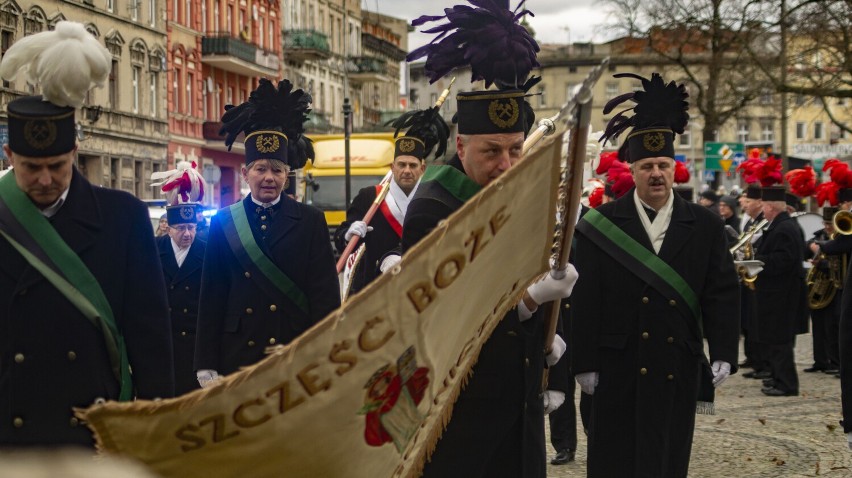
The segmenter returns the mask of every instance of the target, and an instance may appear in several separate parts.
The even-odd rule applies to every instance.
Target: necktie
[[[653,222],[657,214],[655,210],[648,208],[643,207],[648,217],[650,222]]]

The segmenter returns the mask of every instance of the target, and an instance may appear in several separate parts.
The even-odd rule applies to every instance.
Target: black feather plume
[[[521,0],[514,12],[508,9],[508,0],[468,0],[473,7],[466,5],[458,5],[444,9],[445,16],[422,16],[412,21],[412,26],[417,27],[426,23],[443,20],[447,22],[422,32],[438,34],[432,42],[413,51],[405,58],[410,62],[426,56],[424,71],[432,84],[456,68],[470,66],[472,71],[471,81],[484,80],[487,89],[493,82],[502,88],[517,88],[525,82],[531,70],[540,66],[536,58],[539,47],[536,41],[518,21],[525,15],[534,16],[530,11],[521,9],[526,0]]]
[[[259,79],[258,87],[250,95],[249,100],[239,106],[225,105],[225,112],[221,118],[222,124],[219,134],[226,134],[225,143],[229,150],[240,133],[248,134],[260,130],[280,131],[288,136],[288,163],[294,170],[303,167],[308,158],[313,158],[314,154],[310,139],[304,136],[304,122],[308,119],[307,115],[311,110],[312,97],[301,89],[293,90],[293,84],[288,80],[278,82],[277,89],[269,79]]]
[[[628,128],[640,129],[656,126],[667,127],[677,134],[683,134],[689,118],[686,87],[682,84],[678,85],[673,81],[667,84],[658,73],[652,73],[650,80],[632,73],[621,73],[612,75],[616,78],[626,77],[640,80],[644,89],[620,95],[612,99],[604,106],[603,114],[609,114],[617,107],[628,101],[632,101],[636,105],[624,109],[618,113],[609,121],[600,140],[610,140],[617,137]],[[632,117],[625,114],[632,110]]]
[[[437,145],[435,153],[436,158],[444,155],[450,133],[450,129],[439,113],[440,106],[437,106],[423,110],[415,110],[404,113],[396,119],[389,121],[386,125],[392,126],[396,130],[394,135],[395,139],[399,134],[401,130],[406,129],[405,136],[420,139],[425,145],[425,154],[427,158],[431,154],[431,150]]]

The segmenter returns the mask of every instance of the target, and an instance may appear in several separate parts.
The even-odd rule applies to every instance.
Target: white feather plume
[[[0,77],[10,82],[21,70],[25,72],[28,82],[40,87],[44,99],[58,106],[81,107],[87,93],[92,87],[103,85],[110,71],[112,56],[106,48],[78,22],[60,21],[54,31],[46,31],[27,36],[17,41],[6,51],[0,64]]]
[[[152,186],[161,188],[162,193],[165,197],[169,205],[174,205],[186,203],[194,203],[202,200],[204,193],[204,179],[195,167],[195,162],[179,161],[174,170],[153,173],[151,176]]]

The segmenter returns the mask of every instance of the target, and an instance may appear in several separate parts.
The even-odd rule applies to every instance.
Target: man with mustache
[[[126,192],[91,185],[74,165],[77,155],[75,112],[92,86],[103,83],[110,69],[112,55],[79,23],[61,21],[54,30],[23,37],[4,53],[0,76],[10,82],[21,67],[30,67],[30,74],[39,74],[43,95],[23,96],[6,104],[9,120],[9,138],[3,149],[14,168],[0,180],[0,394],[0,447],[94,446],[91,432],[74,414],[73,407],[85,408],[99,401],[165,398],[174,395],[171,335],[165,287],[146,205]]]
[[[589,211],[577,225],[575,264],[581,278],[572,297],[572,363],[575,376],[583,391],[593,397],[588,439],[588,476],[593,478],[632,477],[687,478],[696,411],[712,412],[713,390],[736,370],[739,333],[739,298],[737,278],[720,217],[701,205],[689,203],[673,192],[675,134],[682,134],[688,119],[685,87],[671,82],[667,86],[656,72],[649,80],[633,74],[619,74],[642,81],[644,89],[615,99],[605,106],[604,115],[628,98],[637,103],[626,123],[610,122],[603,137],[610,140],[626,129],[625,124],[633,127],[618,154],[628,162],[636,187],[619,199]],[[709,341],[710,361],[704,356],[704,337]]]

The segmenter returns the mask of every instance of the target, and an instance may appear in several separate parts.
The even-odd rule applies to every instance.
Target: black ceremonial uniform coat
[[[764,262],[763,269],[758,275],[755,285],[755,339],[761,343],[777,345],[791,343],[796,334],[807,330],[807,315],[803,316],[802,308],[806,308],[806,289],[802,265],[803,259],[803,245],[800,226],[786,212],[782,212],[770,223],[757,243],[755,259]]]
[[[73,416],[72,407],[87,407],[97,399],[118,400],[120,384],[113,374],[102,333],[38,272],[4,239],[0,237],[0,446],[51,445],[93,445],[91,432]],[[75,168],[67,200],[49,221],[68,245],[82,260],[98,281],[112,309],[118,328],[125,339],[137,397],[148,399],[173,396],[172,348],[165,288],[146,208],[143,203],[125,192],[91,186]]]
[[[598,478],[631,477],[686,478],[689,463],[699,382],[707,366],[703,353],[704,345],[694,316],[682,313],[677,301],[682,299],[664,295],[649,285],[580,231],[582,220],[576,238],[575,265],[580,276],[572,294],[572,365],[574,374],[599,371],[599,383],[594,392],[589,437],[588,476]],[[725,360],[736,372],[739,334],[739,296],[737,278],[720,217],[703,206],[687,202],[675,193],[671,220],[658,256],[680,275],[697,295],[703,318],[703,335],[709,341],[710,361]],[[595,209],[652,253],[654,249],[638,215],[633,199],[634,189],[620,199]]]
[[[197,238],[193,242],[182,265],[178,267],[173,248],[171,237],[167,235],[156,239],[168,294],[174,352],[175,387],[176,395],[181,395],[200,387],[193,368],[201,277],[206,242]]]
[[[401,236],[402,224],[392,226],[381,207],[376,211],[369,224],[373,229],[358,243],[366,245],[365,253],[356,269],[355,274],[351,281],[350,295],[359,291],[375,279],[379,273],[379,267],[383,256],[388,252],[399,247]],[[340,225],[335,233],[335,240],[338,251],[342,253],[347,244],[344,236],[352,223],[363,219],[377,195],[375,185],[360,190],[347,211],[347,220]]]
[[[308,299],[308,313],[303,313],[284,293],[269,294],[259,287],[231,250],[223,230],[221,213],[214,216],[210,228],[203,269],[195,358],[195,370],[210,369],[225,375],[258,361],[265,356],[265,346],[288,343],[340,306],[339,285],[325,218],[320,210],[298,202],[283,194],[271,218],[265,220],[266,229],[262,230],[260,208],[248,197],[242,201],[256,242],[277,267],[292,280]]]
[[[839,335],[841,391],[842,413],[843,418],[842,423],[844,433],[852,432],[852,287],[848,286],[852,272],[852,267],[847,266],[847,275],[845,279],[841,302],[841,311]],[[828,241],[821,246],[823,251],[827,254],[852,254],[852,235],[839,235],[833,240]]]
[[[522,477],[527,478],[544,477],[546,473],[543,408],[541,396],[541,379],[544,366],[544,328],[541,320],[535,317],[523,322],[519,321],[517,309],[512,309],[497,326],[482,349],[472,375],[454,405],[452,417],[423,472],[425,477]],[[464,204],[436,181],[422,181],[407,209],[402,240],[403,251],[407,251],[439,223]],[[447,165],[463,171],[459,158],[455,157]],[[476,284],[460,284],[456,282],[451,287],[476,287]]]

